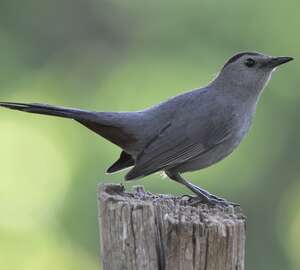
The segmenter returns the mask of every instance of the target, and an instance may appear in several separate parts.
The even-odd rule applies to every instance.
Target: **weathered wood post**
[[[192,205],[184,198],[146,193],[141,187],[137,188],[131,193],[126,192],[123,186],[106,184],[98,187],[99,222],[101,239],[101,252],[102,270],[244,270],[245,219],[239,209],[231,207],[225,208],[218,206],[213,207],[202,204]]]

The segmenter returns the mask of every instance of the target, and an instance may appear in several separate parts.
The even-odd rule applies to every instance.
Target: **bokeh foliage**
[[[10,101],[39,102],[98,110],[134,110],[147,107],[185,90],[201,86],[211,80],[226,58],[238,51],[255,50],[274,55],[289,55],[299,59],[300,38],[299,33],[299,1],[236,1],[220,1],[212,0],[196,1],[78,0],[30,1],[0,0],[0,100]],[[95,187],[100,181],[115,182],[123,181],[123,173],[111,176],[104,175],[105,168],[118,157],[119,149],[72,121],[61,119],[0,110],[0,169],[1,173],[0,190],[0,269],[99,269],[99,255]],[[261,99],[253,128],[247,138],[234,154],[214,167],[187,175],[193,182],[234,201],[240,202],[248,218],[246,259],[247,269],[266,270],[299,269],[300,227],[300,191],[299,148],[300,82],[297,60],[277,71]],[[151,192],[182,194],[188,192],[184,188],[157,175],[127,185],[143,184]]]

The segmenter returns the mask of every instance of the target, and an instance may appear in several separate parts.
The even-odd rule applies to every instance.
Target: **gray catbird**
[[[181,173],[198,170],[209,166],[221,160],[230,154],[239,144],[249,129],[260,94],[267,83],[276,67],[294,59],[290,57],[272,57],[254,52],[243,52],[235,55],[228,60],[214,80],[205,87],[181,94],[157,105],[141,111],[131,112],[98,112],[33,103],[29,104],[23,103],[1,102],[0,106],[21,111],[56,116],[73,119],[103,137],[122,148],[119,159],[106,171],[112,173],[133,166],[131,170],[125,175],[125,180],[131,180],[146,176],[159,171],[164,171],[168,177],[184,185],[197,194],[202,201],[214,204],[228,204],[225,200],[213,195],[182,178]]]

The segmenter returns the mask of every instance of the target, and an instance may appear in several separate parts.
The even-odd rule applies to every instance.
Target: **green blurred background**
[[[0,101],[38,102],[98,110],[135,110],[147,107],[183,91],[198,87],[210,81],[227,58],[238,51],[254,50],[273,55],[294,56],[297,60],[281,68],[275,73],[260,102],[253,128],[247,138],[233,155],[214,167],[187,175],[194,183],[240,204],[248,217],[247,228],[246,263],[247,269],[264,270],[300,269],[300,212],[299,127],[300,99],[298,65],[300,43],[299,28],[299,1],[236,1],[218,1],[214,0],[196,1],[78,0],[30,0],[24,1],[0,0]],[[100,182],[123,182],[123,173],[107,177],[103,172],[118,156],[119,149],[76,123],[68,120],[1,110],[0,115],[0,212],[0,268],[28,270],[42,269],[99,270],[99,248],[96,200],[96,185]],[[153,175],[125,186],[143,184],[150,192],[180,194],[188,193],[185,187]]]

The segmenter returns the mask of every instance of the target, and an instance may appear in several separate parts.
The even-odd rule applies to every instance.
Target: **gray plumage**
[[[39,104],[33,104],[1,102],[0,106],[33,113],[51,115],[73,119],[122,148],[120,158],[106,171],[110,173],[129,167],[134,166],[125,176],[125,180],[133,180],[160,171],[165,171],[170,178],[185,185],[198,195],[206,202],[227,204],[225,200],[215,196],[185,180],[180,174],[185,172],[198,170],[209,166],[221,160],[231,153],[239,144],[248,131],[253,117],[260,94],[269,80],[273,70],[279,65],[293,59],[289,57],[272,57],[252,52],[238,53],[230,58],[213,81],[205,87],[181,94],[157,105],[141,111],[133,112],[96,112]]]

